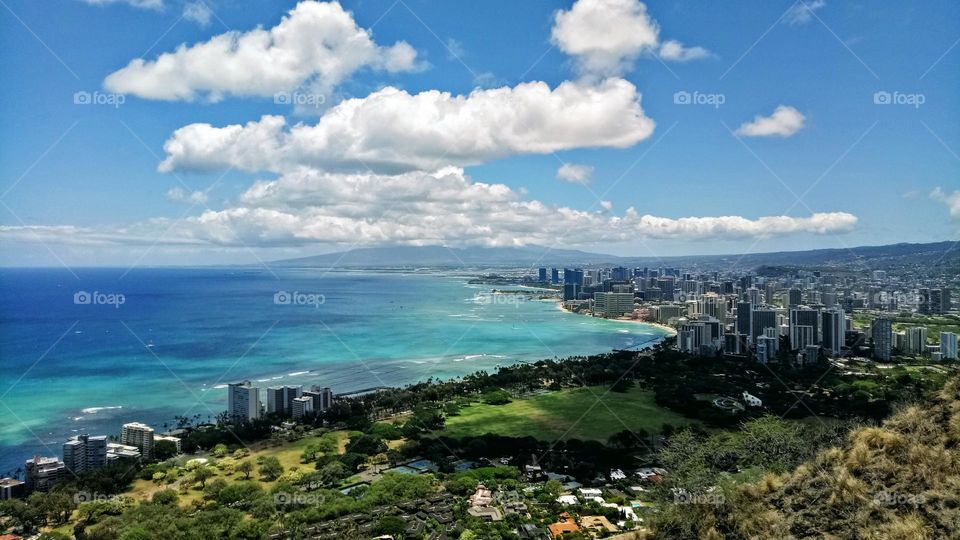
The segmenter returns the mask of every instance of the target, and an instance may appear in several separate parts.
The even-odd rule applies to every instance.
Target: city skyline
[[[703,3],[661,4],[622,0],[581,0],[528,5],[445,6],[424,2],[308,2],[242,6],[226,2],[71,0],[53,11],[18,0],[7,4],[1,61],[15,76],[5,89],[7,121],[0,132],[2,144],[4,265],[24,266],[250,263],[381,245],[507,246],[531,245],[635,256],[748,253],[957,239],[960,218],[958,99],[957,5],[943,1],[912,7],[885,2],[865,6],[816,1],[745,3],[720,8]]]

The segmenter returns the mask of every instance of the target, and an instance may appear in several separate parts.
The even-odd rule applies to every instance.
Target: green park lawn
[[[635,431],[643,429],[652,434],[659,433],[664,423],[679,427],[696,422],[656,405],[652,391],[634,388],[622,393],[613,392],[605,387],[567,389],[515,400],[505,405],[492,405],[477,403],[461,408],[459,415],[448,417],[441,435],[453,437],[475,436],[490,433],[516,437],[531,436],[543,440],[574,439],[606,441],[611,434],[628,429]]]

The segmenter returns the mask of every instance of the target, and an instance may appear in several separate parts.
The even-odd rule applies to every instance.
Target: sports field
[[[635,431],[645,429],[651,434],[659,433],[663,423],[675,426],[688,425],[694,421],[655,405],[653,392],[635,387],[624,393],[611,392],[605,387],[588,387],[575,389],[567,389],[515,400],[506,405],[490,405],[477,403],[461,408],[459,415],[448,417],[442,435],[454,437],[473,436],[489,433],[518,437],[529,436],[544,440],[573,439],[606,441],[611,434],[627,429]]]

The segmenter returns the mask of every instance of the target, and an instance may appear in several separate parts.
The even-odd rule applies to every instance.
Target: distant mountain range
[[[279,261],[270,266],[306,267],[355,267],[426,266],[543,265],[619,263],[623,258],[617,256],[562,249],[550,249],[544,246],[451,248],[440,246],[397,246],[391,247],[360,248],[347,251]]]
[[[626,257],[564,249],[552,249],[544,246],[451,248],[440,246],[405,246],[362,248],[341,252],[277,261],[270,264],[279,267],[391,267],[404,266],[427,267],[528,266],[604,265],[643,266],[662,266],[674,264],[688,264],[721,265],[732,268],[750,268],[762,265],[806,266],[813,265],[850,265],[867,260],[885,264],[915,263],[960,264],[960,249],[955,242],[945,241],[936,243],[916,244],[903,243],[879,246],[775,252],[769,253],[665,257]]]

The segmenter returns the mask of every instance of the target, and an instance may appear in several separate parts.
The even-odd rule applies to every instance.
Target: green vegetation
[[[659,433],[664,424],[678,426],[691,424],[690,420],[656,405],[652,392],[636,388],[621,392],[612,393],[600,386],[556,391],[516,400],[504,405],[491,405],[476,403],[460,409],[458,415],[447,418],[446,425],[440,435],[452,437],[478,436],[487,433],[516,437],[530,436],[543,440],[572,439],[606,441],[612,434],[628,429],[635,431],[645,430],[651,433]]]
[[[911,327],[926,327],[928,331],[928,344],[939,344],[939,332],[951,332],[960,334],[960,316],[952,315],[926,315],[906,313],[902,313],[892,318],[894,332],[899,332]],[[877,317],[879,313],[869,312],[857,312],[852,314],[852,319],[856,326],[863,328],[869,327],[873,319]]]

